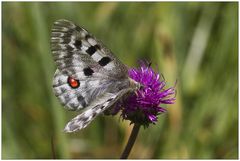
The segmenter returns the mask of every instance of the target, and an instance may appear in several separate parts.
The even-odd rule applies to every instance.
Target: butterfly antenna
[[[165,80],[165,78],[163,74],[162,73],[160,74],[162,79],[163,79],[164,82]]]
[[[178,82],[177,78],[174,85],[174,89],[175,88]]]
[[[149,62],[148,65],[149,69],[151,67],[152,63],[153,62]]]

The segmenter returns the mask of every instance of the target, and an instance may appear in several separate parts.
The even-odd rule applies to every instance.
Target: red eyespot
[[[75,78],[68,77],[68,80],[67,81],[70,87],[74,88],[78,88],[80,85],[80,84],[79,80],[73,79]]]

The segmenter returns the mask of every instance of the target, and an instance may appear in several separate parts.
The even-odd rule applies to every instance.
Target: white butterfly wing
[[[102,43],[84,29],[67,20],[59,20],[54,23],[52,30],[51,44],[52,52],[55,61],[58,69],[55,73],[53,84],[55,94],[59,99],[62,104],[69,110],[77,110],[82,109],[88,106],[91,101],[105,92],[111,89],[113,93],[118,92],[119,88],[122,89],[127,87],[127,84],[117,83],[118,82],[124,82],[128,79],[126,66],[119,61]],[[70,87],[67,80],[70,77],[80,82],[79,88],[72,88]],[[118,87],[112,84],[116,83],[120,86]]]
[[[84,29],[67,20],[59,20],[54,23],[52,30],[51,43],[52,53],[57,66],[53,81],[53,88],[55,94],[63,106],[70,110],[76,110],[87,109],[86,111],[79,115],[67,124],[65,131],[70,132],[85,128],[91,121],[91,120],[115,103],[118,99],[128,92],[134,90],[130,85],[130,81],[128,75],[128,71],[125,65],[120,62],[102,43]]]

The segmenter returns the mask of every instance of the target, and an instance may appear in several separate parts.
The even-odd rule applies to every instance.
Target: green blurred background
[[[56,67],[51,56],[50,45],[50,32],[53,22],[58,19],[68,19],[87,29],[106,44],[122,62],[131,67],[137,67],[139,60],[144,59],[152,62],[154,67],[164,75],[168,86],[172,86],[177,78],[177,100],[175,104],[167,106],[168,112],[160,116],[157,124],[141,130],[129,158],[156,159],[210,159],[214,158],[237,159],[238,155],[238,3],[199,3],[114,3],[50,3],[2,2],[2,9],[2,66],[2,159],[34,159],[39,158],[46,159],[57,158],[61,159],[82,158],[119,158],[132,128],[127,121],[122,122],[118,117],[99,117],[85,129],[73,134],[66,134],[62,132],[66,122],[79,113],[64,110],[54,95],[51,86],[52,78]]]

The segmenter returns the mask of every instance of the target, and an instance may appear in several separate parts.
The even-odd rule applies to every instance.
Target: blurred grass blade
[[[216,5],[212,6],[205,5],[202,11],[202,14],[198,23],[195,29],[191,43],[187,56],[187,58],[185,64],[183,68],[183,76],[184,88],[185,86],[188,90],[189,89],[193,86],[196,76],[197,72],[199,71],[199,67],[203,59],[203,56],[209,40],[209,37],[211,33],[212,27],[214,23],[215,22],[219,7],[219,4],[214,4]]]
[[[32,40],[36,41],[39,53],[38,53],[40,64],[41,62],[42,66],[44,72],[46,84],[48,88],[47,88],[49,93],[48,95],[50,98],[49,111],[50,109],[53,117],[54,117],[53,121],[54,130],[55,128],[54,134],[55,138],[59,144],[54,146],[56,146],[57,147],[59,158],[63,159],[64,158],[69,158],[69,152],[67,146],[67,141],[65,136],[63,132],[64,119],[61,119],[65,117],[64,116],[63,111],[57,110],[56,111],[57,104],[55,103],[52,91],[52,87],[51,82],[52,84],[53,70],[53,61],[51,61],[51,56],[49,43],[50,41],[50,26],[46,26],[46,20],[43,12],[42,11],[42,3],[31,3],[32,7],[31,6],[31,11],[33,26],[34,27],[36,40]]]

